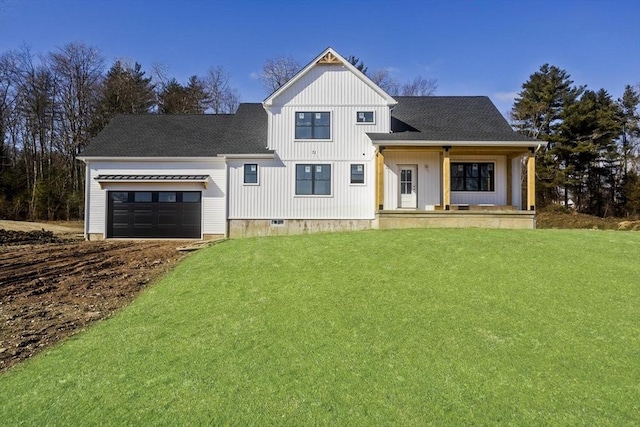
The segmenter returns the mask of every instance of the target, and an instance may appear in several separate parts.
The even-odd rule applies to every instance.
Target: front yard
[[[158,284],[146,290],[124,311],[0,376],[0,418],[3,424],[52,425],[455,425],[638,425],[640,414],[640,234],[632,232],[549,230],[467,230],[398,230],[239,240],[229,241],[192,254]]]

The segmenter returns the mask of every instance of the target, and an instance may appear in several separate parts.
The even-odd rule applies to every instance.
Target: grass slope
[[[547,230],[513,231],[468,229],[464,230],[402,230],[235,240],[193,254],[165,279],[147,291],[125,311],[0,377],[0,424],[57,425],[200,425],[423,425],[427,424],[629,425],[640,423],[640,233]]]

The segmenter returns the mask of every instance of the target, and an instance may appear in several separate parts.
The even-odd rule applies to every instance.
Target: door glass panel
[[[186,203],[195,203],[200,202],[200,192],[183,192],[182,195],[182,201]]]
[[[111,197],[111,200],[115,203],[124,203],[128,202],[128,192],[112,192],[110,193]]]
[[[174,192],[160,192],[158,195],[158,202],[165,203],[172,203],[176,202],[176,193]]]
[[[151,202],[152,200],[152,193],[150,192],[135,192],[134,195],[134,201],[137,202]]]

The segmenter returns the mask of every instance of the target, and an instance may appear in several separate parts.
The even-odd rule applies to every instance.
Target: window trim
[[[365,186],[366,184],[366,165],[363,163],[350,163],[349,166],[349,185],[356,186]],[[361,165],[363,169],[362,172],[362,182],[353,182],[353,166],[359,166],[357,165]]]
[[[243,185],[248,186],[256,186],[260,185],[260,176],[259,165],[256,163],[244,163],[243,166]],[[248,182],[246,181],[247,175],[247,167],[249,167],[250,166],[255,166],[256,168],[255,174],[256,178],[256,182]]]
[[[333,110],[327,110],[316,111],[303,110],[297,110],[294,112],[293,129],[294,136],[294,141],[300,141],[329,142],[333,140]],[[325,113],[329,114],[329,138],[296,138],[297,119],[297,115],[300,113],[308,114]],[[313,123],[311,127],[313,134]]]
[[[375,111],[357,111],[356,114],[356,124],[359,125],[375,125],[376,123],[376,116]],[[372,121],[360,121],[358,120],[360,112],[361,113],[371,113],[372,115]]]
[[[466,193],[482,193],[480,194],[495,193],[496,191],[496,162],[492,160],[490,161],[459,161],[451,162],[450,171],[450,184],[451,192]],[[472,164],[478,164],[478,168],[480,169],[481,165],[492,165],[491,184],[492,189],[488,190],[476,189],[478,190],[469,190],[465,189],[461,190],[453,190],[453,179],[454,181],[453,170],[454,166],[459,165],[469,165]],[[478,188],[481,188],[481,175],[479,170],[478,175]],[[465,177],[465,185],[466,183],[466,175]]]
[[[307,198],[329,198],[333,197],[333,176],[334,168],[332,163],[296,163],[294,170],[294,197]],[[313,192],[315,180],[315,172],[313,172],[314,168],[318,166],[329,166],[330,170],[329,175],[329,194],[298,194],[298,176],[297,174],[298,170],[298,166],[312,166],[312,192]]]

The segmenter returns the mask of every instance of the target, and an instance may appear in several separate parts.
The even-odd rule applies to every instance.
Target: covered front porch
[[[432,142],[417,143],[410,144],[376,144],[376,213],[374,228],[438,227],[535,228],[535,147],[511,142],[496,142],[482,145],[458,143],[436,145]]]

